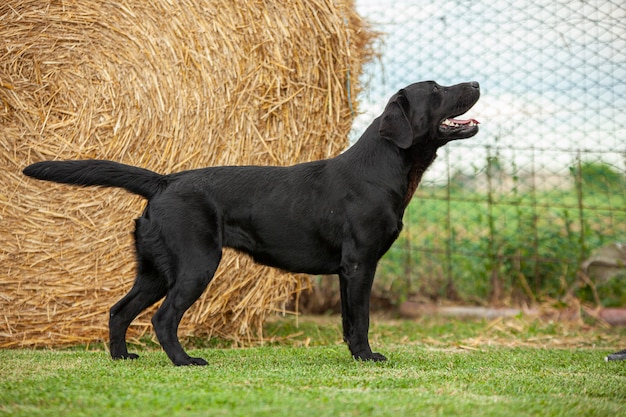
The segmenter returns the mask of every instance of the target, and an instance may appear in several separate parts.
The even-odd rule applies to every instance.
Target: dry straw
[[[160,0],[95,2],[86,0],[44,1],[4,0],[0,6],[0,162],[2,171],[0,193],[0,347],[49,346],[107,340],[108,308],[129,290],[134,277],[132,230],[145,202],[121,190],[91,188],[83,189],[26,179],[20,169],[34,161],[57,159],[105,158],[145,167],[163,173],[204,166],[235,164],[287,164],[329,157],[345,149],[361,64],[370,57],[369,41],[371,34],[355,12],[351,0],[246,0]],[[223,336],[242,344],[261,338],[261,324],[268,315],[283,308],[289,297],[309,284],[306,277],[290,275],[254,264],[248,257],[227,252],[210,288],[182,320],[180,335]],[[151,330],[150,312],[137,318],[128,335],[135,339]]]

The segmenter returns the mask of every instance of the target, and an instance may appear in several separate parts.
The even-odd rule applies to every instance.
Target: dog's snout
[[[470,86],[474,88],[480,88],[479,83],[476,81],[472,81],[471,83],[470,81]]]

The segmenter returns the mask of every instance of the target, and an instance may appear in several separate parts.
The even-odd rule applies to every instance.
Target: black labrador
[[[206,360],[189,356],[178,341],[177,330],[184,313],[200,296],[211,280],[221,259],[223,246],[249,253],[257,262],[289,271],[312,274],[338,274],[340,282],[343,334],[353,357],[359,360],[385,361],[386,357],[371,350],[368,338],[370,293],[378,261],[396,239],[401,231],[403,214],[424,172],[435,158],[437,149],[450,141],[472,137],[478,132],[477,121],[453,119],[469,110],[480,97],[479,83],[471,82],[445,87],[433,82],[420,82],[408,86],[392,96],[380,117],[376,118],[354,145],[337,157],[285,167],[259,166],[229,166],[205,168],[164,175],[140,168],[102,160],[38,162],[25,168],[24,173],[30,177],[74,185],[120,187],[147,198],[148,204],[142,216],[136,220],[135,238],[138,267],[134,286],[110,311],[110,353],[114,359],[138,357],[126,350],[126,329],[139,313],[160,299],[167,297],[151,320],[160,343],[174,365],[206,365]]]

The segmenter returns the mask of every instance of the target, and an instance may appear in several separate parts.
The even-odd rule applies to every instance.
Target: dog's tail
[[[28,166],[22,171],[25,175],[38,179],[67,184],[86,186],[94,186],[119,187],[149,199],[168,186],[164,176],[146,169],[105,160],[77,160],[75,161],[49,161],[39,162]]]

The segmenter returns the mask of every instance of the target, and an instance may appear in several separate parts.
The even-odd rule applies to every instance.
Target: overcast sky
[[[540,0],[529,1],[475,0],[468,1],[396,0],[357,0],[357,11],[385,35],[378,47],[382,58],[366,66],[365,89],[360,98],[362,115],[358,116],[351,136],[354,141],[369,123],[381,112],[388,98],[397,90],[413,82],[432,79],[444,85],[473,80],[481,82],[482,98],[468,114],[481,122],[481,131],[470,146],[469,141],[455,146],[469,147],[475,161],[464,152],[465,168],[479,166],[488,146],[504,149],[516,148],[517,166],[525,165],[524,156],[530,147],[538,165],[551,165],[554,171],[566,169],[576,151],[591,151],[589,158],[606,160],[623,170],[626,153],[626,1]]]

